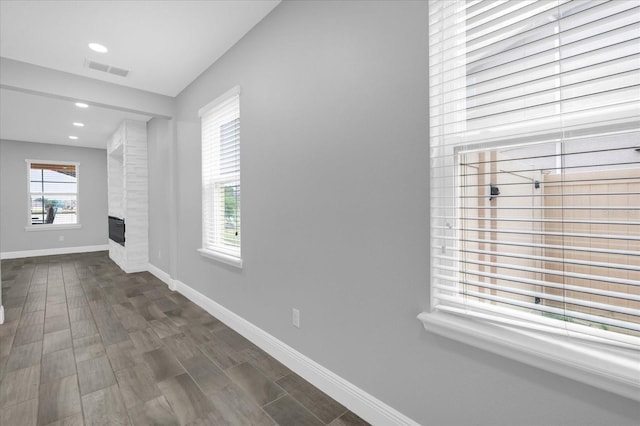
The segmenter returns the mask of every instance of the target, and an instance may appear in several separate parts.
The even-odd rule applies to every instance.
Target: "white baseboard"
[[[182,282],[171,278],[167,273],[150,264],[149,272],[165,282],[172,290],[176,290],[183,295],[256,345],[312,384],[358,415],[365,420],[375,425],[419,425],[416,422],[319,364],[258,327]]]
[[[0,325],[3,324],[4,324],[5,317],[4,313],[4,309],[3,305],[0,305]]]
[[[148,266],[144,267],[130,267],[122,268],[124,272],[128,274],[135,273],[144,272],[148,272]]]
[[[148,265],[148,272],[155,276],[162,281],[166,283],[169,289],[176,292],[176,282],[170,276],[170,275],[154,265],[150,263]]]
[[[57,255],[88,252],[103,251],[109,250],[109,244],[104,245],[82,246],[46,249],[30,250],[10,252],[4,252],[0,253],[0,259],[10,259],[34,257],[42,256]]]

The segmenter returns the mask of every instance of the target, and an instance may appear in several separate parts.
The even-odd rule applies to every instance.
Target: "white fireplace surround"
[[[124,219],[125,225],[125,245],[123,246],[109,239],[109,257],[127,273],[146,271],[148,263],[148,176],[146,123],[141,121],[125,120],[111,138],[108,144],[108,215]]]

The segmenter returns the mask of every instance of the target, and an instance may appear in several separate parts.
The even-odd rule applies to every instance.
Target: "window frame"
[[[25,231],[29,232],[38,231],[45,231],[71,229],[79,229],[82,227],[80,219],[80,163],[72,161],[49,160],[29,159],[25,159],[26,166],[27,186],[26,198],[27,210]],[[54,223],[48,224],[44,223],[35,225],[32,223],[31,200],[31,172],[31,164],[41,164],[75,166],[77,191],[74,193],[61,193],[58,195],[75,195],[76,199],[76,212],[77,222],[74,224],[58,224]]]
[[[467,316],[430,309],[417,315],[426,331],[515,360],[640,402],[640,391],[637,350],[627,348],[616,348],[602,343],[586,341],[559,334],[554,334],[553,330],[533,330],[527,327],[507,326],[498,322],[493,322],[496,318],[489,316]]]
[[[523,317],[520,322],[514,320],[518,315],[505,309],[504,316],[494,307],[465,312],[461,309],[439,307],[435,307],[434,289],[429,284],[429,308],[417,316],[427,331],[536,367],[636,400],[640,402],[640,354],[636,346],[621,344],[613,345],[607,340],[587,335],[577,336],[564,328],[565,323],[554,323],[559,320],[549,320],[547,325],[542,322],[534,326]],[[456,169],[454,179],[457,187],[461,172],[457,159],[460,154],[474,148],[467,145],[463,147],[454,147],[452,155]],[[513,145],[509,141],[482,146],[491,149]],[[457,191],[454,209],[456,213],[455,221],[460,220],[459,195]],[[433,276],[435,268],[431,267],[431,282],[435,283]]]
[[[640,402],[640,348],[635,344],[620,342],[615,343],[595,335],[579,335],[566,328],[558,321],[557,325],[542,322],[533,324],[512,314],[502,315],[498,309],[479,310],[458,308],[454,305],[437,305],[435,256],[437,255],[434,242],[439,235],[434,231],[436,223],[434,208],[440,207],[435,201],[442,195],[432,180],[429,189],[430,208],[429,213],[429,228],[430,278],[426,308],[417,317],[427,331],[478,348],[620,395]],[[451,150],[441,156],[442,163],[436,166],[430,155],[428,168],[456,165],[457,146],[450,144]],[[508,131],[483,140],[508,145]],[[430,137],[443,137],[444,132],[432,132],[430,124]],[[476,142],[461,139],[460,146]],[[459,210],[454,207],[455,215],[454,221],[459,220]],[[555,131],[545,128],[539,129],[540,133]],[[467,79],[466,74],[455,78]],[[454,180],[460,175],[456,169]],[[432,179],[440,179],[431,172]],[[438,104],[442,109],[444,104]]]
[[[201,223],[202,227],[201,231],[202,235],[201,246],[197,251],[205,258],[213,260],[241,269],[243,266],[241,241],[242,237],[241,224],[239,230],[240,234],[238,239],[239,243],[238,250],[234,250],[227,247],[223,244],[210,246],[207,246],[206,235],[206,229],[208,225],[208,221],[213,221],[212,227],[216,229],[217,224],[216,219],[220,214],[214,212],[211,217],[207,217],[204,205],[205,201],[204,192],[207,185],[214,193],[217,186],[222,186],[222,192],[224,192],[225,184],[236,182],[239,189],[241,186],[241,161],[237,173],[216,176],[211,178],[210,182],[205,183],[204,178],[204,169],[200,171],[202,177],[201,184]],[[238,119],[240,116],[240,110],[239,99],[241,91],[240,86],[235,86],[201,108],[198,113],[201,118],[200,128],[202,133],[203,124],[202,117],[209,113],[220,105],[235,97],[238,97]],[[204,168],[205,156],[203,147],[205,142],[201,135],[201,143],[202,167]],[[241,207],[238,217],[240,218],[242,214]],[[238,150],[240,150],[240,141],[238,141]],[[214,210],[217,205],[214,202]]]

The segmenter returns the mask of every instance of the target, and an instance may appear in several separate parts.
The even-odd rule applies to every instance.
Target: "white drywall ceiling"
[[[174,97],[218,59],[278,4],[280,0],[262,0],[224,1],[220,0],[180,1],[169,0],[111,1],[92,0],[72,1],[43,0],[15,1],[0,0],[0,57],[141,90]],[[74,93],[58,93],[42,96],[33,93],[42,93],[41,88],[25,87],[16,88],[4,82],[0,73],[0,138],[14,140],[105,148],[108,139],[123,119],[149,120],[151,116],[94,106],[80,111],[68,98],[78,97],[78,88],[86,85],[69,83]],[[130,70],[130,74],[125,78],[87,68],[84,60],[91,60]],[[87,47],[89,42],[98,42],[110,48],[107,54],[95,53]],[[84,128],[72,127],[74,120],[86,123]],[[79,140],[69,140],[70,135],[77,135]]]
[[[54,69],[170,96],[175,96],[239,40],[278,4],[280,0],[236,1],[55,1],[11,1],[1,0],[0,5],[0,56]],[[84,67],[85,58],[129,70],[129,76],[124,78]],[[95,53],[87,47],[89,42],[97,42],[109,47],[109,52],[105,54]]]
[[[82,109],[75,106],[73,102],[10,90],[0,89],[0,139],[14,140],[96,148],[105,149],[107,141],[124,119],[147,121],[150,117],[144,115],[93,106]],[[73,127],[73,122],[83,122],[84,127]],[[68,136],[77,136],[78,140],[71,140]]]

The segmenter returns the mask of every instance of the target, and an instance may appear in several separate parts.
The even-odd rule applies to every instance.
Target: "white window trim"
[[[220,251],[209,250],[209,249],[202,248],[197,250],[200,254],[202,256],[206,258],[224,263],[228,265],[236,267],[242,270],[243,262],[242,258],[235,255],[231,255]]]
[[[80,163],[71,161],[46,160],[32,159],[24,159],[27,166],[27,213],[26,217],[27,223],[24,230],[28,232],[37,231],[65,230],[68,229],[81,229],[80,212],[80,180],[79,173]],[[42,224],[34,226],[29,219],[31,216],[31,203],[30,205],[31,188],[30,184],[31,178],[30,172],[32,163],[52,164],[61,165],[74,165],[76,169],[77,190],[75,194],[71,194],[63,193],[58,195],[76,195],[76,210],[77,224]]]
[[[234,96],[238,95],[242,92],[240,86],[235,86],[226,92],[216,98],[198,110],[198,116],[200,117],[216,107],[223,102]]]
[[[504,325],[489,319],[481,320],[446,312],[424,312],[418,315],[426,330],[451,339],[566,377],[640,402],[640,354],[637,350],[628,348],[614,348],[608,345],[535,330]]]
[[[81,224],[46,224],[49,225],[44,227],[42,226],[38,226],[30,225],[25,227],[25,231],[30,232],[49,231],[60,230],[79,229],[83,228]]]
[[[205,248],[203,243],[203,247],[198,249],[197,250],[202,257],[229,265],[242,270],[243,265],[243,261],[241,256],[241,252],[235,251],[226,251],[221,247],[216,247],[216,249],[209,248]],[[241,93],[241,87],[238,85],[219,96],[198,110],[198,116],[201,117],[228,99]],[[238,180],[238,175],[237,174],[219,181],[230,180]],[[204,216],[202,225],[204,231]]]

